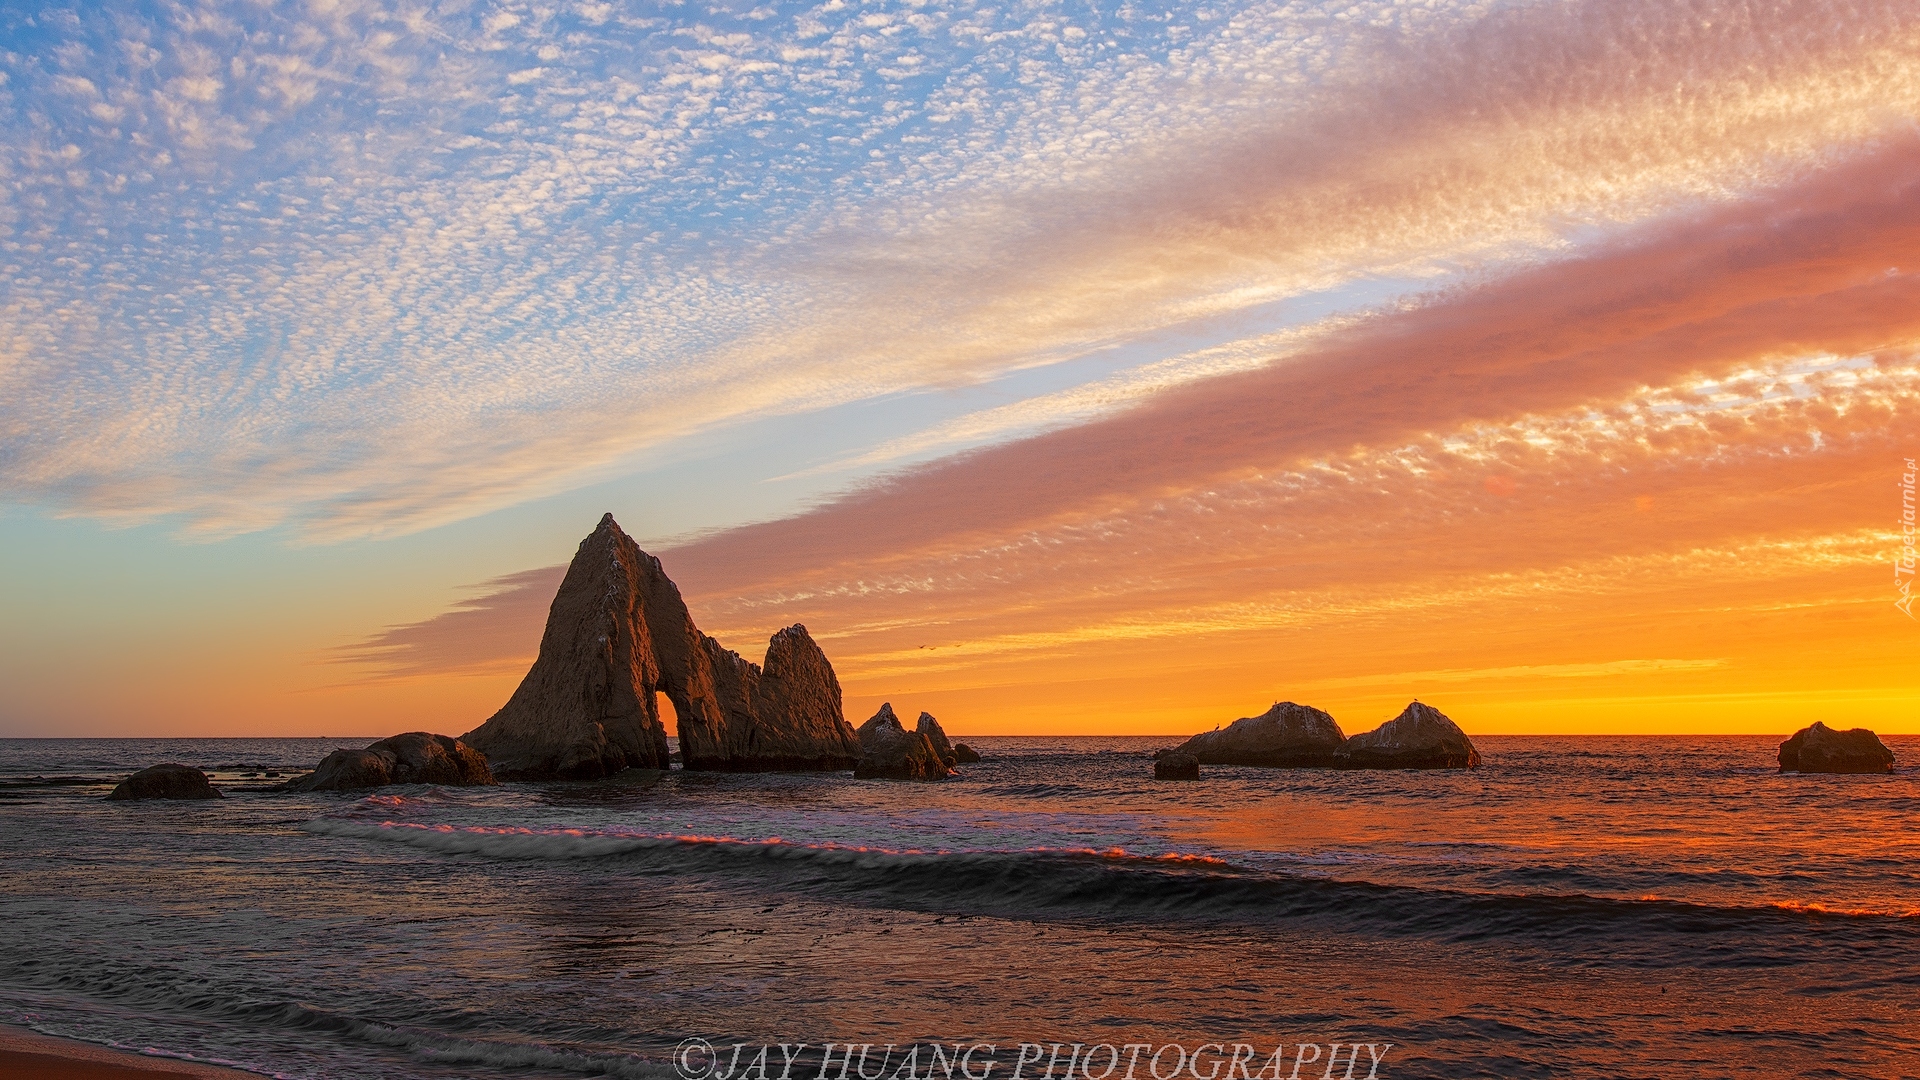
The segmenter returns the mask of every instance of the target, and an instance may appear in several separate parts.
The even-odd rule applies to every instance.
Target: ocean
[[[1773,738],[1479,738],[1485,766],[1469,772],[1360,772],[1208,768],[1199,783],[1154,782],[1147,753],[1174,738],[967,738],[986,758],[945,783],[854,782],[849,775],[639,773],[597,782],[296,795],[269,790],[265,770],[294,771],[371,737],[339,740],[0,740],[0,1019],[48,1033],[296,1078],[663,1077],[924,1080],[971,1047],[963,1072],[977,1080],[1154,1080],[1258,1077],[1920,1077],[1920,738],[1887,739],[1905,768],[1884,776],[1777,775]],[[207,768],[229,798],[203,803],[108,803],[102,796],[129,771],[166,760]]]

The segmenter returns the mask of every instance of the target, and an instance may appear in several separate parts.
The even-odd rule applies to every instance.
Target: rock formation
[[[484,756],[461,740],[425,732],[410,732],[384,739],[360,750],[343,749],[332,752],[307,776],[287,783],[287,791],[322,791],[363,789],[396,784],[434,784],[448,786],[492,785],[496,782]]]
[[[661,678],[645,611],[643,565],[649,560],[608,514],[580,546],[552,603],[536,661],[504,707],[461,740],[486,755],[500,779],[593,779],[633,767],[665,769],[669,752],[654,695]]]
[[[843,719],[841,690],[830,663],[802,625],[797,624],[777,632],[770,641],[764,667],[755,666],[702,634],[700,651],[719,709],[705,708],[697,694],[671,684],[666,689],[679,714],[679,741],[687,769],[722,771],[835,770],[855,767],[862,751],[854,729]],[[701,663],[691,664],[686,686],[698,685]]]
[[[1783,772],[1794,771],[1805,773],[1878,773],[1890,771],[1895,756],[1870,729],[1858,728],[1842,731],[1829,728],[1821,722],[1815,722],[1781,743],[1778,753],[1779,770]]]
[[[858,741],[843,717],[840,688],[830,664],[802,626],[792,626],[773,636],[764,671],[700,632],[658,559],[639,549],[608,514],[581,545],[552,604],[538,659],[505,707],[462,739],[487,756],[501,779],[592,779],[630,767],[666,769],[670,760],[655,695],[664,692],[676,711],[683,766],[695,770],[742,771],[849,768],[861,757]]]
[[[166,763],[152,766],[134,773],[114,788],[107,798],[115,801],[156,799],[189,800],[217,799],[223,797],[219,791],[212,787],[205,773],[200,770],[177,763]]]
[[[1160,752],[1155,756],[1154,767],[1154,779],[1159,780],[1199,780],[1201,761],[1192,753],[1177,748]]]
[[[956,764],[965,764],[976,763],[982,760],[980,754],[965,743],[953,743]]]
[[[1338,767],[1362,769],[1411,769],[1474,768],[1480,764],[1480,758],[1469,738],[1456,724],[1438,710],[1416,701],[1408,705],[1397,718],[1372,731],[1347,739]]]
[[[1195,757],[1199,764],[1280,767],[1327,767],[1337,765],[1347,741],[1335,720],[1324,711],[1290,702],[1279,702],[1261,716],[1238,719],[1224,729],[1198,734],[1176,749]]]
[[[949,769],[958,763],[957,752],[936,719],[929,713],[923,711],[917,719],[916,732],[927,737],[937,756]]]
[[[946,778],[950,770],[924,729],[926,716],[919,731],[907,732],[888,703],[884,703],[876,714],[858,729],[858,739],[861,755],[853,771],[856,779],[937,780]]]

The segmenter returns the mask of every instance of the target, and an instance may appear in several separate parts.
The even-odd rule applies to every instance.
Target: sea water
[[[668,1077],[714,1059],[687,1056],[686,1039],[705,1039],[736,1075],[762,1046],[787,1044],[789,1080],[927,1077],[912,1048],[987,1046],[992,1078],[1149,1079],[1146,1058],[1111,1069],[1104,1046],[1180,1046],[1195,1080],[1280,1062],[1269,1075],[1381,1077],[1920,1076],[1920,739],[1888,739],[1906,769],[1879,777],[1778,775],[1771,740],[1755,738],[1481,738],[1484,767],[1471,771],[1357,772],[1207,768],[1199,783],[1154,782],[1147,753],[1171,738],[978,738],[985,759],[943,783],[856,782],[847,775],[632,772],[601,782],[288,795],[263,773],[307,769],[343,740],[0,740],[0,1020],[76,1038],[298,1078]],[[209,802],[106,802],[112,783],[160,760],[207,768],[228,797]],[[1258,1051],[1236,1071],[1236,1043]]]

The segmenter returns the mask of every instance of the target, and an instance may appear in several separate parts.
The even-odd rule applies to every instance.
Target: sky
[[[1813,721],[1920,734],[1911,506],[1920,417],[1920,9],[1907,0],[1526,0],[1318,3],[230,3],[0,4],[0,736],[463,734],[492,714],[528,667],[565,560],[608,511],[678,580],[702,629],[754,660],[774,629],[804,621],[836,665],[855,724],[887,700],[963,734],[1185,734],[1298,700],[1365,731],[1419,697],[1476,734],[1781,734]]]

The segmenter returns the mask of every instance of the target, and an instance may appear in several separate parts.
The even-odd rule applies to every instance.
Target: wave
[[[30,960],[9,971],[7,982],[75,992],[88,999],[136,1006],[147,1012],[188,1016],[203,1021],[228,1022],[248,1031],[277,1030],[292,1033],[314,1033],[369,1047],[401,1051],[418,1059],[443,1064],[543,1070],[635,1080],[660,1080],[673,1074],[666,1064],[629,1055],[575,1050],[510,1036],[495,1038],[468,1037],[451,1032],[496,1025],[492,1018],[445,1010],[413,1017],[415,1023],[382,1022],[290,999],[264,987],[209,987],[177,970],[149,963],[63,964],[48,971]],[[219,1063],[242,1069],[252,1068],[243,1062],[223,1060]]]
[[[1613,940],[1640,935],[1736,935],[1764,942],[1818,924],[1824,937],[1896,935],[1911,943],[1920,936],[1920,911],[1834,907],[1790,902],[1717,905],[1650,895],[1622,898],[1559,892],[1479,892],[1345,879],[1243,866],[1211,855],[1052,848],[976,851],[927,850],[595,830],[434,825],[321,818],[306,824],[312,832],[501,860],[623,860],[637,872],[736,874],[780,888],[921,910],[1010,916],[1047,915],[1099,919],[1260,923],[1307,919],[1459,943],[1510,935],[1557,943],[1592,936]]]

